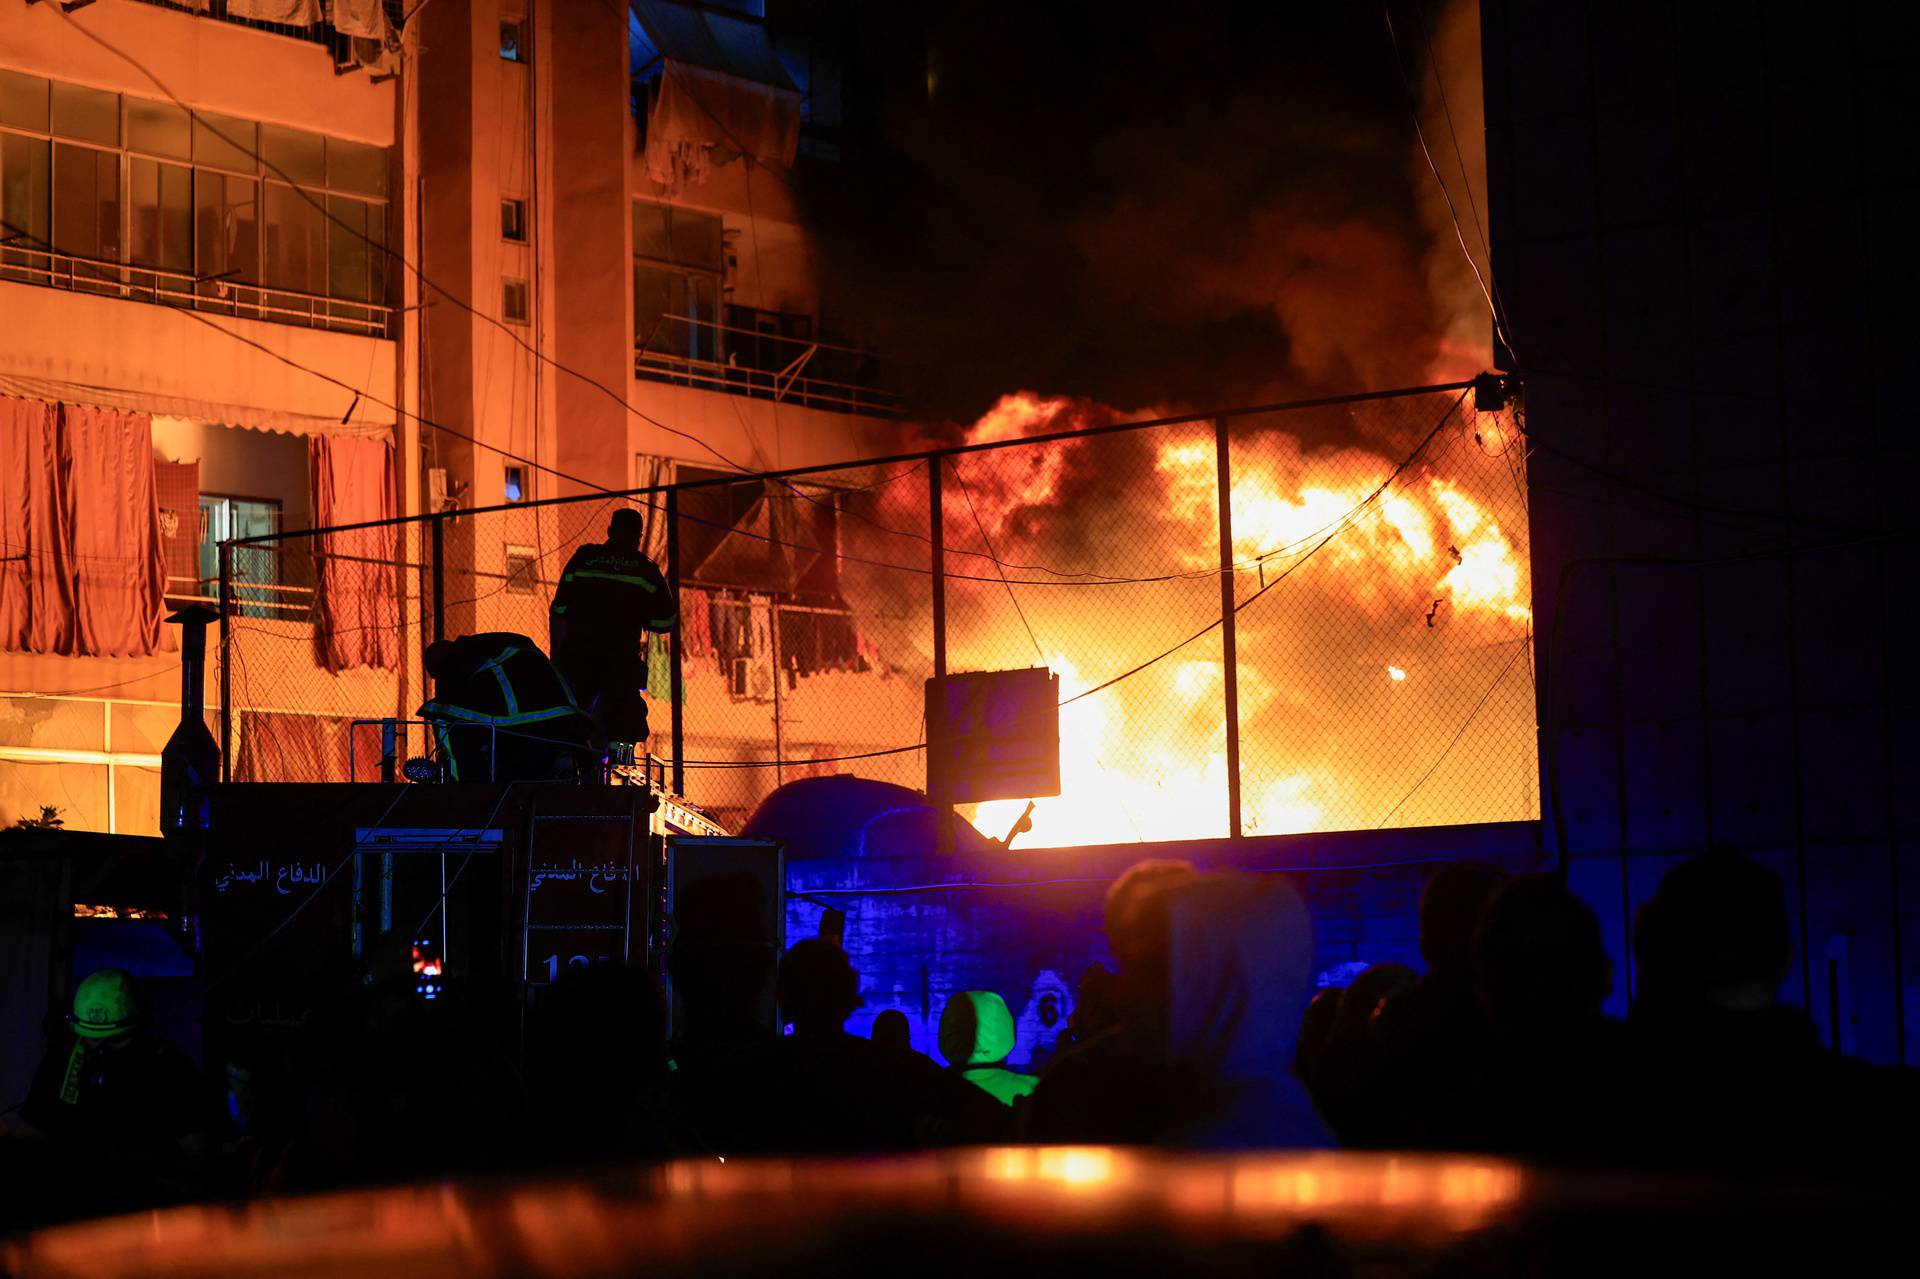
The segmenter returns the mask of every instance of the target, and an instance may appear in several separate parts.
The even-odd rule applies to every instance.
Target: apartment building
[[[425,697],[418,654],[433,630],[518,629],[544,639],[545,592],[569,546],[605,522],[603,502],[449,523],[438,540],[421,525],[385,527],[316,544],[302,529],[565,497],[735,469],[804,466],[884,451],[894,434],[880,370],[820,309],[817,269],[789,182],[812,124],[835,106],[810,88],[819,58],[770,37],[759,5],[453,0],[406,6],[369,0],[103,0],[80,6],[0,0],[0,543],[0,824],[55,810],[69,828],[152,834],[158,817],[158,753],[177,718],[179,655],[165,613],[189,601],[226,605],[231,662],[208,678],[210,701],[230,700],[224,743],[236,779],[342,780],[369,767],[350,722],[409,713]],[[222,541],[285,534],[233,550],[222,574]]]

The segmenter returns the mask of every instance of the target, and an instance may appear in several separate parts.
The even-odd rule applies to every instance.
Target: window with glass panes
[[[386,148],[0,69],[0,215],[6,249],[45,250],[98,263],[124,264],[196,277],[203,292],[228,282],[367,303],[386,300],[389,156]]]
[[[652,202],[636,201],[633,210],[634,332],[636,346],[645,354],[713,361],[721,359],[717,309],[722,293],[724,246],[721,218]]]

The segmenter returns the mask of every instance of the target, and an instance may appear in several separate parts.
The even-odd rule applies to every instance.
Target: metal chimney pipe
[[[210,792],[219,772],[220,754],[205,721],[206,627],[221,616],[216,610],[194,603],[170,615],[166,621],[180,625],[181,679],[181,721],[161,752],[161,832],[163,836],[205,831],[210,823]]]

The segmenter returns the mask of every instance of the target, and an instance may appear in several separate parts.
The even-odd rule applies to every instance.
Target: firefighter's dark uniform
[[[609,544],[588,544],[577,549],[566,563],[549,612],[555,663],[574,690],[580,705],[590,713],[610,741],[638,743],[647,737],[646,664],[642,643],[645,633],[669,631],[677,620],[677,603],[660,569],[642,553]]]
[[[453,780],[479,782],[545,779],[567,774],[586,750],[591,725],[559,670],[529,637],[514,633],[494,632],[458,637],[432,658],[436,696],[420,708],[420,717],[432,723]]]

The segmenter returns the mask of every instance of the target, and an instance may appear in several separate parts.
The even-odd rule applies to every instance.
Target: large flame
[[[1389,458],[1354,448],[1310,449],[1291,436],[1269,432],[1235,453],[1231,495],[1236,598],[1242,603],[1238,681],[1242,733],[1243,827],[1250,833],[1287,833],[1355,823],[1357,810],[1390,814],[1391,797],[1454,727],[1440,716],[1465,714],[1455,695],[1479,668],[1461,673],[1460,653],[1528,640],[1526,567],[1487,502],[1468,491],[1501,461],[1481,455],[1452,476],[1427,461],[1398,474]],[[1061,682],[1061,794],[1036,799],[1024,847],[1166,840],[1222,834],[1228,821],[1223,676],[1217,632],[1135,678],[1074,701],[1075,695],[1162,647],[1151,614],[1132,627],[1090,628],[1101,601],[1026,586],[1019,621],[1003,606],[988,634],[957,645],[955,669],[1005,667],[1040,643]],[[974,511],[999,555],[1044,555],[1067,525],[1089,518],[1066,490],[1087,440],[1007,452],[993,486],[973,484]],[[1135,510],[1140,525],[1158,520],[1194,602],[1210,592],[1218,615],[1217,481],[1212,437],[1196,432],[1158,442],[1151,460],[1159,485],[1125,501],[1164,503],[1164,510]],[[1054,431],[1088,419],[1087,406],[1025,394],[1003,398],[969,433],[970,443]],[[1028,801],[1006,800],[976,805],[970,818],[982,833],[997,840],[1013,829]],[[1525,781],[1502,778],[1498,815],[1533,799]],[[1395,768],[1356,755],[1376,739],[1382,753],[1403,752]],[[1366,715],[1383,721],[1372,738],[1357,721]],[[1270,586],[1282,594],[1248,605],[1250,597]],[[1480,439],[1503,440],[1488,417]],[[1159,587],[1170,601],[1177,583]]]

